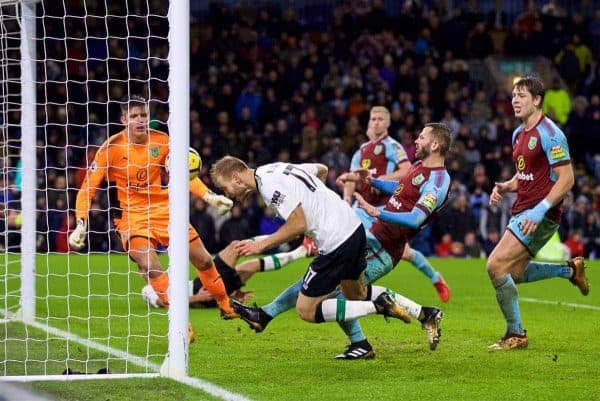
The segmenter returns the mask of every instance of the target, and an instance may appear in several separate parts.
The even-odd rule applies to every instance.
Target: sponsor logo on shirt
[[[523,155],[519,155],[517,159],[517,161],[516,166],[517,170],[522,171],[525,169],[525,162],[524,157]]]
[[[427,193],[419,200],[419,204],[423,205],[423,206],[431,212],[433,211],[437,202],[437,196],[433,193]]]
[[[413,176],[412,183],[413,185],[417,186],[421,184],[425,179],[425,178],[421,172],[420,174],[414,177]]]
[[[562,145],[556,145],[551,147],[550,151],[550,155],[553,160],[555,160],[560,159],[565,157],[565,153],[564,149]]]
[[[371,165],[371,160],[369,159],[363,159],[361,162],[361,166],[364,168],[369,168]]]
[[[520,180],[529,181],[533,181],[534,179],[533,173],[530,173],[526,174],[522,172],[518,172],[517,174],[517,178]]]
[[[536,147],[537,141],[537,137],[531,137],[529,140],[528,145],[528,149],[532,150]]]
[[[393,194],[394,196],[398,195],[403,191],[404,187],[404,186],[401,182],[396,188]]]
[[[388,202],[397,209],[400,209],[402,207],[402,203],[397,200],[396,199],[395,197],[391,197]]]
[[[279,191],[275,191],[271,199],[270,204],[271,206],[276,207],[282,204],[285,199],[285,195],[280,193]]]
[[[397,155],[397,159],[400,160],[407,158],[405,150],[403,148],[399,148],[396,154]]]

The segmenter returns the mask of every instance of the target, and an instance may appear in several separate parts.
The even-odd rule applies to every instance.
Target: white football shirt
[[[349,205],[345,202],[333,191],[326,187],[316,175],[318,167],[314,164],[294,164],[278,162],[258,167],[255,171],[255,176],[257,187],[267,206],[271,207],[280,217],[286,220],[297,206],[301,205],[306,218],[307,228],[306,234],[314,239],[320,254],[327,254],[334,250],[353,234],[361,224],[358,218]]]

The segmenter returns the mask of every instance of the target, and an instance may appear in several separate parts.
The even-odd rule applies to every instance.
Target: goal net
[[[75,253],[68,246],[68,236],[75,228],[75,201],[77,193],[99,147],[108,137],[122,130],[119,107],[129,95],[140,95],[148,99],[151,128],[172,132],[174,119],[179,121],[178,140],[171,135],[171,155],[184,155],[187,164],[187,103],[169,104],[173,88],[173,74],[178,76],[179,98],[187,98],[186,77],[173,70],[173,64],[189,65],[185,56],[176,63],[170,26],[184,26],[180,33],[186,34],[188,20],[173,22],[173,14],[181,16],[188,11],[185,2],[144,0],[116,1],[55,0],[33,1],[0,0],[0,169],[0,259],[0,380],[65,378],[67,373],[104,374],[108,377],[155,376],[161,372],[168,375],[185,375],[187,371],[187,342],[179,341],[173,346],[173,338],[181,338],[187,329],[187,300],[172,302],[168,313],[182,317],[178,322],[168,318],[166,310],[149,307],[140,295],[144,282],[135,263],[129,259],[111,221],[119,209],[110,192],[116,189],[108,184],[98,189],[95,200],[90,204],[86,248]],[[184,215],[182,235],[171,235],[171,248],[182,249],[185,257],[184,271],[170,281],[187,285],[187,220]],[[171,176],[187,171],[186,164],[172,163]],[[187,213],[188,199],[179,195],[179,208]],[[163,365],[167,353],[178,366]],[[171,107],[185,110],[176,116],[168,113]],[[164,268],[168,265],[167,254],[161,256]],[[185,36],[180,47],[185,47],[189,40]]]

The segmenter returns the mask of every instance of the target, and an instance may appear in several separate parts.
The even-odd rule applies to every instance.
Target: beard
[[[415,156],[418,160],[422,160],[428,156],[429,156],[430,152],[430,146],[429,144],[423,147],[420,147],[416,150],[415,155]]]

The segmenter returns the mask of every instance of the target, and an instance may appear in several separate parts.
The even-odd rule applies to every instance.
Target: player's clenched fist
[[[68,241],[71,248],[78,250],[84,247],[85,243],[87,229],[87,225],[85,221],[86,220],[78,219],[76,228],[69,236]]]
[[[207,192],[204,196],[203,199],[206,203],[217,210],[220,215],[222,215],[226,213],[232,208],[233,204],[232,200],[222,195],[218,195],[211,192]]]

